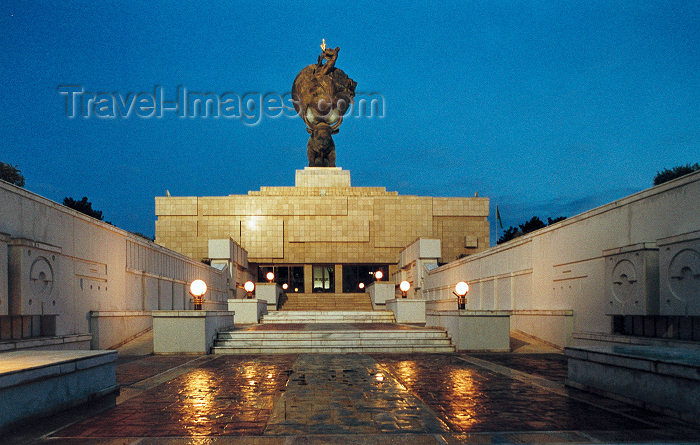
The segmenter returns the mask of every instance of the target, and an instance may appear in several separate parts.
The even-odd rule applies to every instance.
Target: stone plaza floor
[[[155,443],[232,444],[380,443],[441,444],[464,443],[700,443],[700,427],[612,400],[565,387],[566,360],[561,353],[531,354],[499,353],[485,354],[369,354],[203,355],[124,356],[118,361],[117,380],[123,386],[116,400],[95,403],[23,425],[0,438],[0,443],[145,444]]]

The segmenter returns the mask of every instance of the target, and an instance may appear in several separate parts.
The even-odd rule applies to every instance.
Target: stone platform
[[[0,430],[10,424],[33,417],[49,414],[117,391],[115,371],[116,351],[17,351],[0,354]]]
[[[309,354],[200,356],[176,355],[121,358],[117,366],[117,381],[124,387],[115,407],[74,410],[2,435],[3,445],[35,443],[82,445],[104,443],[174,444],[179,443],[289,445],[300,444],[360,444],[559,443],[700,443],[700,430],[692,425],[614,400],[564,387],[566,357],[561,354],[449,354]]]

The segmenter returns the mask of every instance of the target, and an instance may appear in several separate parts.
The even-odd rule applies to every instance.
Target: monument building
[[[275,273],[275,280],[281,285],[287,284],[287,293],[358,293],[374,280],[374,272],[381,269],[387,278],[395,271],[400,251],[420,237],[441,239],[442,248],[440,262],[446,262],[484,250],[489,247],[488,198],[475,198],[404,196],[381,187],[351,187],[350,172],[337,167],[307,167],[303,170],[296,170],[295,187],[265,187],[247,194],[216,197],[156,197],[156,243],[198,260],[207,258],[208,239],[231,238],[248,252],[249,269],[263,282],[266,273],[271,270]]]
[[[395,272],[400,251],[420,237],[437,238],[442,242],[441,261],[446,262],[484,250],[489,246],[489,201],[485,198],[443,198],[403,196],[379,187],[351,187],[350,172],[335,166],[335,145],[331,135],[338,133],[345,114],[354,100],[356,82],[335,65],[341,48],[327,48],[324,40],[316,63],[303,67],[292,84],[292,96],[295,109],[305,124],[309,137],[307,148],[309,167],[296,171],[295,187],[263,187],[246,195],[219,197],[156,197],[156,243],[198,260],[207,258],[209,239],[231,238],[248,252],[249,269],[261,282],[269,271],[274,272],[275,280],[290,294],[318,293],[341,294],[361,293],[365,287],[375,280],[375,272],[380,271],[388,278]]]

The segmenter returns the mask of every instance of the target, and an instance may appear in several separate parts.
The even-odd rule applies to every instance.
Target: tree
[[[548,217],[548,220],[547,225],[551,225],[557,222],[565,220],[568,217],[562,216],[558,217],[556,217],[554,218]]]
[[[547,225],[536,216],[533,216],[532,218],[524,223],[519,225],[520,231],[523,235],[524,234],[537,230],[546,226]]]
[[[102,211],[94,210],[92,206],[91,202],[89,202],[87,197],[84,197],[79,201],[74,200],[72,197],[66,197],[62,204],[77,211],[102,221],[103,219]]]
[[[25,183],[25,179],[18,167],[6,163],[0,162],[0,179],[20,187],[24,187]]]
[[[670,169],[665,169],[657,173],[654,178],[653,185],[658,185],[676,178],[680,177],[698,170],[700,170],[700,164],[697,163],[693,164],[688,164],[674,167]]]
[[[505,230],[505,231],[497,241],[497,245],[511,240],[522,235],[518,228],[512,226]]]
[[[547,223],[544,223],[538,216],[534,216],[517,227],[510,226],[497,240],[497,245],[511,240],[523,235],[563,220],[567,218],[563,216],[553,218],[549,217],[547,219]]]

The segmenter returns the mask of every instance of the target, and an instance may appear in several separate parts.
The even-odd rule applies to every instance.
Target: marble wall
[[[187,287],[191,281],[198,278],[206,281],[209,287],[204,306],[211,309],[224,309],[231,294],[231,284],[226,273],[113,226],[82,214],[21,188],[0,181],[0,297],[0,315],[3,327],[18,317],[55,316],[54,333],[59,336],[89,333],[91,324],[107,326],[96,322],[101,312],[113,319],[116,310],[122,318],[132,314],[141,320],[145,311],[190,308],[191,302]],[[101,335],[117,343],[137,333],[122,327],[118,332]],[[143,322],[129,323],[125,317],[120,325],[143,330]],[[3,339],[16,339],[16,332],[7,334],[3,328]],[[105,348],[113,345],[101,344]]]
[[[573,331],[611,333],[610,314],[629,306],[630,313],[654,313],[661,306],[662,315],[694,315],[700,313],[700,300],[697,296],[700,280],[700,231],[700,171],[621,199],[578,215],[477,254],[451,262],[428,273],[424,279],[423,296],[431,300],[454,300],[453,289],[458,281],[468,281],[471,287],[467,300],[467,310],[512,310],[511,327],[545,339],[568,339],[571,335],[557,330],[569,329],[566,314],[573,310]],[[635,296],[626,295],[624,300],[632,303],[611,303],[611,288],[629,284],[630,273],[624,273],[614,267],[625,255],[640,259],[623,263],[633,268],[635,279],[656,280],[656,284],[648,282],[633,284]],[[539,312],[542,316],[543,323],[532,322]],[[553,322],[556,314],[563,314],[559,324]],[[606,258],[612,263],[606,274]],[[619,282],[622,275],[628,278],[626,283]],[[649,298],[662,300],[649,304]]]

